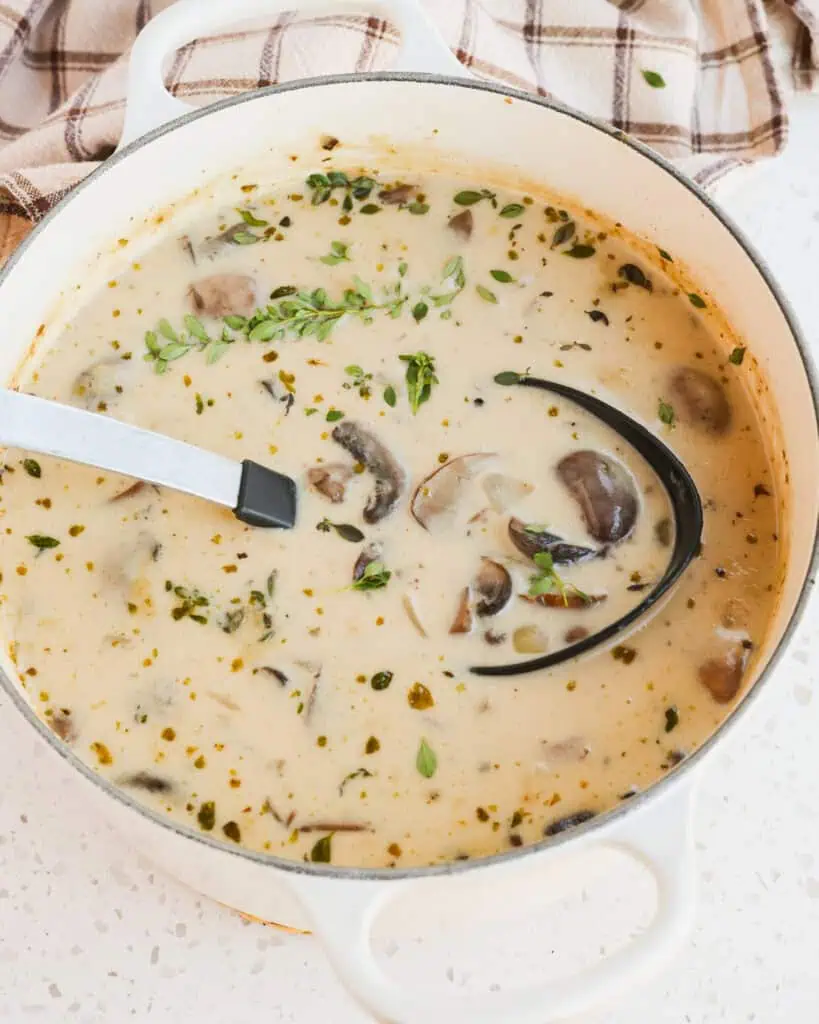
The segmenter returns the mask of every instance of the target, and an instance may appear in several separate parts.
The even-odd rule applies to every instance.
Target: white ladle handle
[[[97,467],[168,487],[221,504],[231,509],[236,507],[242,473],[242,463],[174,439],[97,414],[17,392],[0,389],[0,445],[53,456]]]
[[[125,120],[120,146],[124,146],[159,126],[191,112],[192,108],[169,94],[164,85],[163,68],[166,59],[172,52],[193,40],[252,22],[269,26],[284,12],[308,13],[316,16],[350,14],[381,17],[396,25],[401,33],[400,52],[392,70],[426,72],[461,76],[467,74],[416,0],[232,0],[227,4],[213,0],[179,0],[151,20],[138,36],[132,49],[129,67]]]

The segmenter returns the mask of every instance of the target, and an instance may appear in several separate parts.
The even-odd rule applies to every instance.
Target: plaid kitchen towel
[[[787,138],[785,95],[791,77],[797,89],[819,89],[819,0],[420,0],[459,60],[476,76],[560,100],[635,135],[673,159],[707,185],[737,165],[779,152]],[[137,32],[170,0],[0,0],[0,262],[53,204],[115,149],[122,126],[128,51]],[[321,74],[389,69],[398,37],[394,27],[378,19],[343,15],[344,0],[338,0],[339,14],[310,19],[291,14],[275,16],[265,28],[197,40],[178,51],[167,69],[167,86],[173,93],[196,105],[289,79]],[[792,75],[785,76],[772,55],[772,25],[783,18],[792,55]]]

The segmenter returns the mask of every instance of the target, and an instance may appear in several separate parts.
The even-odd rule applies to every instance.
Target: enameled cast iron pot
[[[23,717],[85,780],[110,820],[157,863],[214,899],[266,919],[314,931],[348,989],[382,1021],[433,1024],[448,1022],[536,1024],[585,1010],[655,970],[685,938],[694,904],[690,798],[709,756],[759,695],[779,683],[771,671],[807,600],[816,559],[819,476],[816,385],[800,334],[785,301],[758,255],[704,193],[644,146],[551,101],[469,80],[413,1],[232,0],[231,4],[182,0],[151,21],[134,46],[123,146],[45,219],[5,267],[0,278],[0,373],[11,375],[83,266],[111,248],[113,240],[191,193],[194,187],[264,155],[270,180],[293,178],[292,154],[316,150],[318,138],[329,133],[364,151],[374,138],[406,149],[451,155],[476,167],[504,165],[512,176],[537,179],[670,250],[701,280],[746,342],[767,383],[775,450],[781,451],[783,534],[788,537],[786,578],[778,610],[756,664],[756,678],[742,704],[704,746],[645,793],[562,837],[488,859],[413,870],[356,870],[290,862],[230,847],[152,813],[93,771],[57,740],[36,716],[15,681],[16,672],[4,654],[2,683]],[[371,925],[385,905],[408,891],[414,906],[460,904],[465,890],[511,884],[536,870],[537,886],[557,886],[586,850],[602,845],[624,849],[648,868],[656,879],[657,907],[653,922],[632,943],[575,977],[526,989],[469,995],[455,987],[432,990],[421,978],[409,988],[384,974],[371,950]],[[162,80],[163,59],[189,40],[295,7],[308,11],[378,14],[402,29],[399,72],[314,79],[241,95],[195,112],[165,92]]]

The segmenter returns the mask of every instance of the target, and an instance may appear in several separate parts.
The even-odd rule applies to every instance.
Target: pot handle
[[[588,1011],[655,973],[676,951],[691,931],[694,903],[694,857],[691,827],[692,795],[689,785],[678,786],[671,796],[638,812],[627,814],[618,833],[597,841],[591,833],[586,843],[620,849],[650,869],[656,882],[657,904],[654,918],[641,934],[603,960],[571,977],[515,990],[462,994],[440,987],[427,989],[420,980],[411,990],[383,973],[371,947],[371,931],[377,916],[399,892],[411,890],[422,900],[429,879],[379,880],[336,879],[307,874],[293,875],[290,880],[334,969],[353,996],[383,1024],[447,1024],[462,1020],[475,1024],[542,1024]],[[514,860],[486,866],[484,885],[514,873],[518,862]],[[457,874],[447,884],[458,884]],[[564,856],[571,856],[571,841]]]
[[[252,21],[270,23],[278,14],[294,11],[318,15],[339,14],[375,15],[388,20],[397,26],[401,34],[400,48],[394,70],[435,73],[462,76],[466,73],[421,7],[419,0],[233,0],[229,3],[218,3],[211,0],[178,0],[148,23],[135,40],[129,62],[124,125],[119,149],[152,130],[191,111],[192,107],[169,94],[164,85],[163,66],[167,57],[175,50],[196,38],[212,34]]]

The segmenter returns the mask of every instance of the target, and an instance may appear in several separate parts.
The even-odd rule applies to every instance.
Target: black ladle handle
[[[671,558],[663,576],[640,603],[614,622],[583,640],[552,653],[510,664],[471,667],[471,673],[484,676],[510,676],[550,668],[577,657],[616,638],[632,627],[674,587],[700,549],[703,525],[702,502],[691,475],[673,451],[649,430],[620,410],[596,397],[563,384],[521,374],[512,385],[541,389],[567,398],[609,426],[643,457],[655,472],[669,495],[675,522],[675,543]]]

